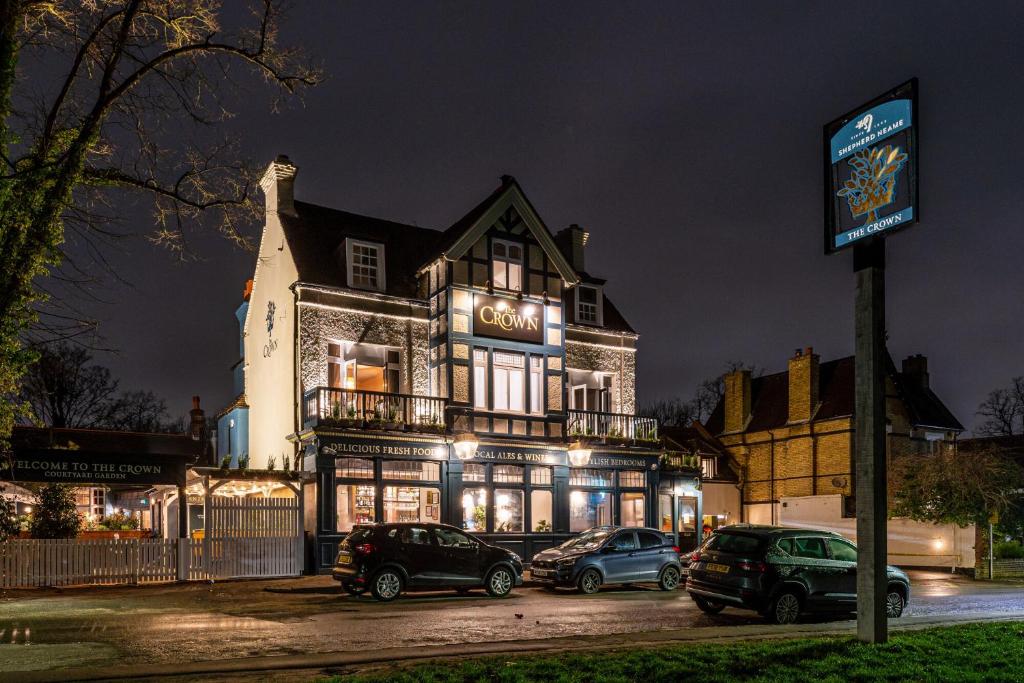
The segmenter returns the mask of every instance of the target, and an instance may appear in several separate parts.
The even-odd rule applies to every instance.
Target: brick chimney
[[[928,370],[927,357],[921,354],[917,354],[906,358],[902,361],[902,374],[906,380],[913,381],[920,387],[925,389],[929,388],[929,375]]]
[[[190,421],[189,434],[193,440],[202,440],[205,435],[205,414],[203,410],[200,406],[200,396],[193,396],[192,399],[193,406],[190,412]]]
[[[725,433],[739,432],[745,430],[751,415],[751,374],[749,370],[741,369],[726,374],[724,378],[724,429]]]
[[[560,231],[555,235],[555,239],[569,259],[570,265],[578,272],[585,272],[585,248],[589,239],[589,233],[575,223]]]
[[[265,198],[266,213],[282,213],[292,215],[297,215],[294,205],[294,180],[297,173],[297,168],[286,155],[279,155],[274,161],[270,163],[260,182]]]
[[[788,364],[788,421],[792,423],[809,421],[814,413],[819,403],[819,356],[813,353],[813,347],[808,347],[802,350],[797,349]]]

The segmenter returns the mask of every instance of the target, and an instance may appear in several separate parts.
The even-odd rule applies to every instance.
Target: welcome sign
[[[474,316],[473,331],[475,335],[541,344],[544,339],[544,307],[539,304],[527,303],[519,300],[502,298],[481,294],[474,294]]]
[[[918,220],[917,131],[917,80],[913,79],[824,126],[825,183],[825,253],[832,253],[863,240],[888,233]]]

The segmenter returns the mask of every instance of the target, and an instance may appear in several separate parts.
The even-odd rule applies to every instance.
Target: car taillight
[[[737,565],[739,569],[746,571],[752,571],[762,573],[767,572],[767,565],[763,562],[740,561]]]
[[[354,546],[354,550],[360,554],[367,555],[373,553],[375,549],[372,543],[362,543]]]
[[[690,560],[691,562],[695,562],[699,561],[701,556],[699,552],[693,552],[690,556]]]
[[[677,554],[677,555],[681,553],[681,551],[679,547],[677,546],[673,546],[672,549],[673,552]]]

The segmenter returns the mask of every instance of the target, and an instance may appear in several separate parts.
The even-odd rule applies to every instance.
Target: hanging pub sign
[[[882,236],[919,220],[918,202],[917,83],[916,77],[824,126],[825,204],[825,253],[832,253],[873,237]]]
[[[542,305],[481,294],[474,294],[474,318],[473,331],[475,335],[533,343],[543,343],[544,309]]]

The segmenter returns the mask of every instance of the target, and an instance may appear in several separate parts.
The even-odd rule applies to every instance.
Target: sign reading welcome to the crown
[[[511,299],[507,299],[481,294],[474,294],[474,334],[483,336],[535,343],[544,343],[544,306]]]

